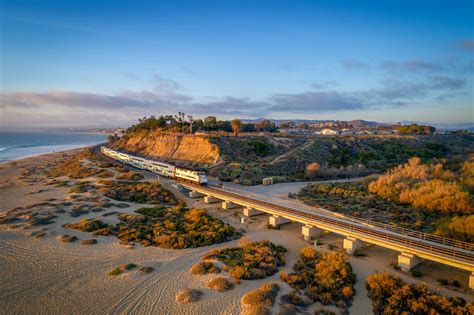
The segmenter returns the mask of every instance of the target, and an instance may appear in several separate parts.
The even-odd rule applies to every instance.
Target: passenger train
[[[132,155],[113,150],[103,146],[100,148],[101,153],[113,159],[140,169],[146,170],[170,178],[193,182],[202,185],[207,185],[207,176],[205,172],[186,169],[176,167],[167,163],[150,160]]]

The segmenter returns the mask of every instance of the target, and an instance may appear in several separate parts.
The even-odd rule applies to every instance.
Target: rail
[[[309,212],[306,210],[299,209],[299,210],[284,206],[274,204],[267,201],[247,196],[240,191],[240,193],[232,192],[212,186],[205,187],[194,184],[185,184],[185,186],[190,186],[202,191],[208,191],[209,194],[219,194],[224,197],[226,196],[233,199],[237,198],[248,203],[260,206],[283,216],[290,216],[314,221],[331,227],[335,227],[348,233],[359,233],[363,235],[372,237],[387,243],[391,242],[397,244],[402,247],[415,250],[420,250],[445,257],[465,262],[474,266],[474,261],[473,244],[462,242],[458,243],[454,240],[450,243],[458,245],[462,243],[462,247],[434,242],[429,239],[419,239],[420,233],[415,230],[413,234],[401,234],[391,230],[384,231],[374,227],[368,226],[359,220],[347,220],[345,216],[342,218],[334,217],[330,217],[314,211]]]
[[[247,194],[254,198],[261,200],[260,196],[271,199],[278,203],[282,203],[291,204],[295,207],[300,208],[306,208],[306,210],[313,211],[339,218],[343,218],[347,220],[355,223],[377,227],[410,237],[433,242],[440,244],[454,247],[470,251],[474,251],[474,244],[434,235],[418,231],[411,230],[393,225],[370,220],[368,219],[363,219],[350,215],[342,214],[318,207],[311,207],[307,205],[297,203],[292,201],[279,199],[268,196],[259,195],[255,193],[237,189],[228,186],[220,185],[216,185],[215,188],[233,192],[240,194]]]

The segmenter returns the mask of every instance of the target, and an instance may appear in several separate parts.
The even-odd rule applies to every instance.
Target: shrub
[[[275,299],[280,288],[278,284],[273,283],[271,284],[264,284],[260,287],[256,289],[245,294],[242,298],[242,303],[246,305],[253,306],[257,306],[261,305],[265,306],[269,306],[273,305]]]
[[[376,273],[369,276],[366,280],[366,285],[369,296],[372,300],[375,314],[471,314],[474,312],[474,304],[468,303],[460,297],[448,298],[441,296],[429,291],[425,284],[405,284],[400,278],[396,278],[388,273]]]
[[[116,177],[116,179],[120,180],[137,181],[142,179],[145,177],[141,174],[136,172],[131,171],[127,171]]]
[[[422,275],[421,271],[417,270],[412,270],[411,273],[412,276],[415,277],[421,277]]]
[[[139,269],[140,272],[144,274],[148,274],[154,271],[154,268],[152,267],[146,266],[148,267],[143,267]]]
[[[443,278],[444,279],[439,279],[436,281],[442,285],[449,285],[449,281],[448,280]]]
[[[85,240],[82,240],[81,243],[83,245],[90,245],[97,244],[97,240],[95,239],[89,239]]]
[[[458,280],[453,280],[452,283],[453,286],[456,287],[460,287],[460,284]]]
[[[280,276],[281,280],[285,282],[294,289],[303,291],[312,302],[320,301],[324,304],[333,304],[344,307],[348,306],[354,294],[353,286],[355,282],[355,275],[352,271],[351,265],[347,262],[343,254],[327,252],[323,253],[317,251],[311,247],[304,247],[300,252],[300,258],[294,266],[294,272],[289,274],[281,272]]]
[[[78,229],[78,230],[86,232],[91,232],[108,227],[108,225],[99,220],[85,219],[84,219],[77,223],[75,223],[63,224],[62,226],[66,228]]]
[[[215,259],[224,263],[229,271],[229,275],[235,279],[245,279],[247,280],[264,278],[272,275],[277,272],[279,267],[285,264],[284,254],[286,250],[284,247],[274,244],[268,241],[262,241],[258,242],[252,242],[242,247],[233,247],[211,252],[204,256],[208,259]]]
[[[60,235],[56,238],[60,241],[64,243],[68,243],[77,241],[79,239],[75,236],[65,235]]]
[[[113,269],[107,274],[110,276],[116,276],[126,271],[131,270],[137,267],[137,265],[133,263],[127,263]]]
[[[165,189],[157,182],[133,182],[113,181],[110,185],[106,185],[100,189],[106,197],[117,200],[129,202],[148,204],[175,204],[179,202],[170,191]]]
[[[212,262],[208,262],[204,261],[206,262],[199,262],[192,266],[190,270],[188,271],[192,274],[196,274],[200,275],[209,274],[219,273],[220,269],[213,264]]]
[[[209,287],[214,290],[221,292],[227,291],[233,288],[234,285],[233,282],[223,277],[219,277],[212,280],[208,283],[208,287]]]
[[[186,289],[177,293],[176,297],[176,301],[182,303],[188,303],[195,302],[201,299],[202,296],[202,292],[196,289]]]

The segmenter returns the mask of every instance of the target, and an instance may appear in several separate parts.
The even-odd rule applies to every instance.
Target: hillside
[[[181,135],[152,132],[133,132],[113,144],[115,148],[145,156],[172,162],[179,165],[207,170],[209,174],[225,181],[234,181],[248,185],[260,183],[262,178],[272,175],[276,182],[352,177],[385,172],[387,169],[406,162],[411,157],[419,157],[423,162],[448,158],[453,163],[470,153],[474,152],[473,140],[471,136],[445,136],[381,137],[369,136],[347,137],[310,137],[252,136],[233,137],[229,136],[211,136]]]
[[[137,154],[141,156],[155,158],[162,160],[169,161],[182,166],[204,168],[218,163],[219,159],[219,148],[210,142],[206,137],[195,135],[185,135],[171,134],[156,132],[135,132],[127,135],[113,144],[114,148]]]

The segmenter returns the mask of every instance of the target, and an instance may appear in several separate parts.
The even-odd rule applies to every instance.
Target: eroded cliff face
[[[149,133],[143,132],[130,134],[116,142],[113,146],[118,149],[125,150],[132,153],[136,153],[140,155],[162,159],[196,163],[211,166],[217,164],[219,160],[219,149],[217,145],[211,143],[207,137],[195,135],[184,135],[166,134],[155,132]]]

